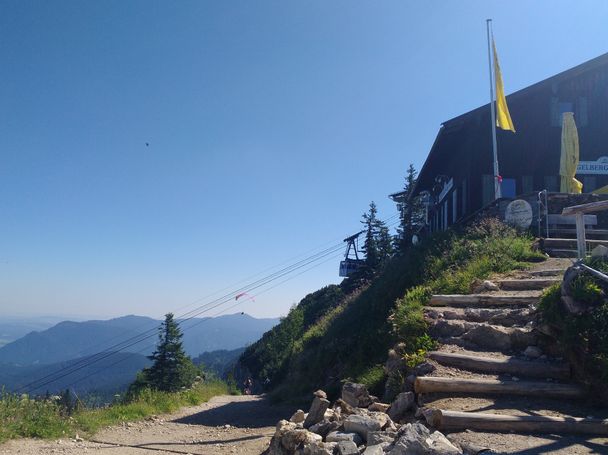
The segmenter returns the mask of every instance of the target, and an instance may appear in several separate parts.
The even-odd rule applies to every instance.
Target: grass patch
[[[72,415],[68,415],[64,408],[50,400],[35,400],[25,396],[3,393],[0,398],[0,442],[23,437],[46,438],[72,437],[77,433],[81,435],[91,435],[102,428],[124,422],[140,420],[152,415],[173,412],[185,406],[192,406],[208,401],[211,397],[229,393],[228,386],[221,381],[203,383],[183,391],[171,393],[145,389],[128,402],[116,403],[106,408],[90,409],[77,409]]]

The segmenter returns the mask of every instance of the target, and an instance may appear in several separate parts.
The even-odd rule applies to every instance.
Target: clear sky
[[[358,231],[360,217],[372,200],[377,202],[382,219],[396,214],[387,194],[400,190],[408,163],[421,167],[441,122],[487,102],[489,94],[484,19],[492,17],[506,90],[510,93],[608,51],[608,1],[326,1],[231,1],[93,1],[3,0],[0,4],[0,314],[70,314],[112,316],[130,313],[158,316],[301,253]],[[245,304],[243,310],[258,317],[285,314],[291,305],[322,285],[339,282],[337,258]]]

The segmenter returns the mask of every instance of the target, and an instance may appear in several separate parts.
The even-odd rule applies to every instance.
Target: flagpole
[[[491,118],[492,139],[493,147],[493,167],[494,177],[495,199],[499,199],[501,196],[501,191],[499,179],[499,173],[497,151],[496,122],[496,117],[494,97],[494,80],[492,68],[491,46],[490,41],[491,34],[490,29],[492,19],[486,19],[487,31],[488,56],[490,83],[490,96]]]

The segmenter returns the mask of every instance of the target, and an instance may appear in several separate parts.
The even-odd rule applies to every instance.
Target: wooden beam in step
[[[510,395],[559,398],[578,398],[583,397],[586,393],[585,388],[574,384],[560,384],[548,382],[536,381],[506,381],[490,379],[470,379],[446,377],[417,377],[414,385],[416,393],[464,393],[494,395]]]
[[[581,434],[608,435],[608,420],[585,418],[532,415],[520,416],[485,413],[465,412],[441,410],[433,410],[424,414],[431,425],[441,430],[460,430],[465,429],[486,431],[532,433]]]
[[[570,364],[563,362],[557,363],[518,359],[511,357],[496,358],[492,357],[453,353],[437,351],[429,352],[429,357],[441,364],[466,370],[475,371],[493,374],[511,374],[520,377],[551,378],[555,379],[566,380],[571,377],[571,373]]]

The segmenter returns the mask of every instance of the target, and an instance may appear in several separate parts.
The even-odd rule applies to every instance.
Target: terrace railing
[[[562,216],[574,216],[576,221],[577,251],[577,255],[579,259],[583,259],[586,255],[586,246],[585,223],[584,215],[590,213],[608,210],[608,200],[595,202],[567,207],[562,210]]]

